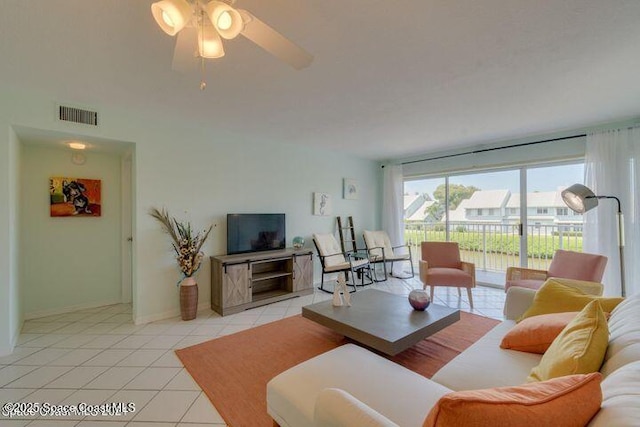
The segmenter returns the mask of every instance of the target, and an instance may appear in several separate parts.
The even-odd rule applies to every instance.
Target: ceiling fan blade
[[[197,63],[198,39],[196,27],[185,27],[178,33],[173,56],[172,69],[181,72],[185,72],[192,71]]]
[[[313,60],[313,56],[305,50],[285,37],[262,21],[258,19],[247,11],[238,9],[241,15],[245,24],[241,34],[271,54],[295,68],[299,70],[308,67]]]

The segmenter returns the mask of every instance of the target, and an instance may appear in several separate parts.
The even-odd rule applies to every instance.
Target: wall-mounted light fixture
[[[87,144],[77,141],[69,141],[65,144],[74,151],[71,156],[71,162],[76,165],[83,165],[86,161],[86,156],[81,152],[87,148]]]

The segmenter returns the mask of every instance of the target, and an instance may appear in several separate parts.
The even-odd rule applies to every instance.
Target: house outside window
[[[569,215],[568,208],[557,208],[556,210],[556,214],[559,216],[567,216]]]
[[[497,214],[495,212],[496,210],[491,208],[489,209],[488,210],[488,214],[489,216],[493,216]]]
[[[517,215],[519,214],[518,209],[519,208],[509,208],[509,214],[512,215]]]
[[[544,208],[538,207],[536,211],[537,214],[548,214],[548,208]]]

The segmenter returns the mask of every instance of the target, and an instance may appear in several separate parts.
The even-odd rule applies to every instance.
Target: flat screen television
[[[231,254],[284,249],[286,240],[285,227],[285,214],[227,214],[227,253]]]

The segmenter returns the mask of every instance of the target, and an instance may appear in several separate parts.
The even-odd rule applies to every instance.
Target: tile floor
[[[71,405],[82,402],[93,405],[115,402],[134,402],[136,411],[120,416],[86,416],[8,418],[0,414],[0,426],[59,427],[153,427],[195,427],[207,425],[224,425],[222,418],[199,387],[191,378],[175,355],[175,350],[300,313],[303,305],[330,298],[329,294],[317,291],[313,295],[289,300],[222,317],[210,310],[199,312],[197,319],[187,322],[174,318],[145,325],[134,325],[131,320],[131,306],[124,304],[85,310],[25,322],[18,344],[13,354],[0,358],[0,405],[10,402],[34,402]],[[502,290],[477,286],[473,291],[475,309],[470,310],[465,291],[460,300],[455,289],[437,288],[435,302],[501,320],[505,294]],[[420,287],[419,279],[392,279],[372,287],[406,296],[411,289]]]

